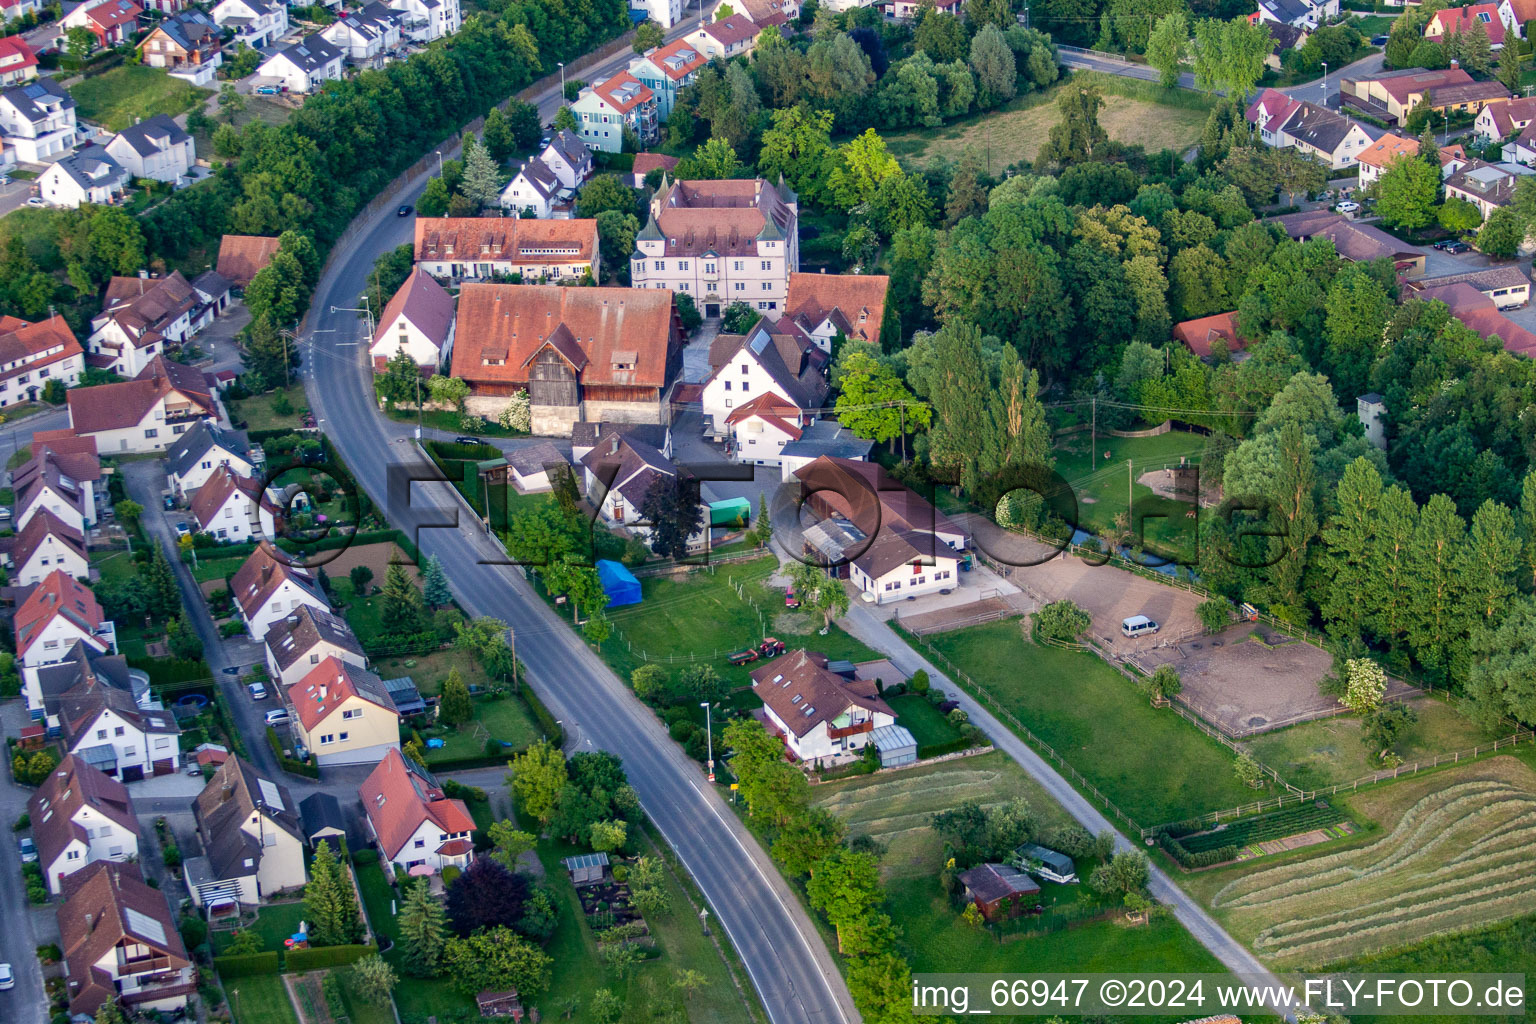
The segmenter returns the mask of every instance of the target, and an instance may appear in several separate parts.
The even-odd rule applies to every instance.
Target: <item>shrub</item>
[[[1034,627],[1041,636],[1058,641],[1074,643],[1091,627],[1091,618],[1088,613],[1071,601],[1063,600],[1045,605],[1034,614]]]
[[[447,865],[442,868],[441,873],[441,878],[445,887],[452,884],[462,873],[461,869],[453,865]]]
[[[284,957],[286,970],[294,972],[348,966],[365,956],[378,953],[377,947],[370,945],[338,945],[315,948],[289,950]]]
[[[274,951],[241,955],[228,955],[215,958],[214,965],[221,979],[226,982],[236,978],[259,975],[278,974],[281,968],[280,955]]]
[[[24,830],[30,826],[30,814],[24,811],[16,820],[13,826],[13,831],[20,831]]]
[[[912,693],[923,695],[929,692],[931,685],[929,674],[924,669],[919,669],[911,678],[908,684]]]

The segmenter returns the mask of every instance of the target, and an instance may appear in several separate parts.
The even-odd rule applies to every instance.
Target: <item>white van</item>
[[[1130,639],[1145,635],[1154,634],[1160,629],[1159,624],[1144,615],[1136,615],[1122,620],[1122,634]]]

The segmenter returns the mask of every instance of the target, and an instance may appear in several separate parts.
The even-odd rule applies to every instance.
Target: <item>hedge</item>
[[[378,953],[377,945],[339,945],[324,947],[288,950],[285,954],[285,972],[298,972],[350,965],[365,956]]]
[[[168,658],[129,657],[126,661],[131,668],[142,670],[149,675],[151,683],[157,685],[170,685],[210,680],[209,666],[205,661]]]
[[[944,742],[919,746],[917,752],[918,760],[924,760],[966,750],[979,744],[965,736]]]
[[[551,713],[529,686],[523,685],[519,690],[519,694],[524,700],[552,744],[558,747],[563,746],[565,736],[563,728],[553,717]],[[526,679],[525,671],[519,662],[518,667]]]
[[[302,762],[284,755],[281,743],[274,728],[269,725],[266,730],[268,742],[283,771],[317,780],[320,776],[319,767],[312,762]]]
[[[434,454],[446,460],[467,460],[477,462],[500,458],[500,450],[492,445],[486,445],[428,440],[424,443],[430,454]]]
[[[227,981],[241,977],[276,974],[281,970],[280,954],[275,951],[250,954],[221,956],[214,959],[213,963],[222,980]]]
[[[1196,853],[1189,851],[1178,839],[1164,831],[1159,833],[1158,840],[1159,846],[1184,868],[1201,868],[1235,859],[1238,853],[1238,847],[1231,844]]]

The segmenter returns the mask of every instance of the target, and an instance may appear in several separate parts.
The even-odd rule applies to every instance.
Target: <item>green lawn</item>
[[[374,1002],[366,999],[357,992],[353,972],[349,969],[338,969],[335,973],[339,981],[342,998],[350,1017],[350,1024],[395,1024],[394,1014],[387,999],[383,1002]],[[415,979],[409,979],[401,988],[408,988],[416,984]]]
[[[139,570],[138,565],[126,550],[94,552],[92,556],[91,566],[99,571],[102,583],[119,583],[136,575]]]
[[[1248,742],[1254,755],[1280,773],[1291,784],[1308,789],[1349,782],[1379,769],[1360,736],[1360,720],[1352,714],[1308,722],[1261,735]],[[1442,700],[1428,698],[1411,702],[1419,720],[1405,731],[1393,749],[1408,763],[1440,754],[1468,750],[1508,734],[1509,729],[1486,731]]]
[[[448,410],[427,410],[420,415],[420,422],[425,428],[477,436],[503,438],[528,436],[527,432],[510,430],[491,420],[480,420],[473,424],[470,430],[463,430],[461,414]],[[419,417],[414,407],[396,407],[392,405],[385,408],[388,416],[398,421],[416,423]]]
[[[1094,655],[1036,645],[1024,639],[1018,620],[1008,620],[932,636],[933,645],[968,673],[1035,733],[1144,827],[1250,802],[1260,793],[1239,782],[1233,774],[1233,754],[1171,711],[1152,708],[1131,682]]]
[[[196,565],[192,567],[192,573],[195,580],[200,583],[212,581],[223,581],[234,574],[249,557],[219,557],[216,549],[205,548],[198,555]]]
[[[387,937],[392,942],[398,938],[398,929],[391,909],[394,898],[394,891],[377,859],[368,859],[364,864],[354,866],[354,872],[362,895],[365,913],[375,934]]]
[[[258,975],[232,979],[226,986],[226,993],[232,1012],[235,1024],[298,1024],[298,1019],[280,976],[276,975]]]
[[[898,717],[898,724],[912,732],[920,750],[927,746],[948,743],[961,737],[959,730],[948,722],[944,715],[924,697],[913,693],[885,698]]]
[[[825,654],[829,659],[872,660],[881,656],[834,625],[826,636],[820,636],[821,618],[785,609],[783,591],[764,585],[778,563],[772,555],[746,562],[727,563],[681,577],[642,578],[642,603],[611,610],[609,617],[617,629],[601,649],[604,657],[624,679],[648,658],[675,672],[699,661],[711,663],[723,677],[737,687],[750,685],[750,672],[763,662],[733,668],[724,660],[730,652],[758,644],[765,634],[758,609],[738,596],[730,580],[742,582],[744,593],[754,601],[767,621],[766,633],[784,641],[790,651],[804,648]]]
[[[200,107],[211,92],[170,76],[164,71],[140,65],[122,65],[103,74],[85,79],[69,89],[76,102],[77,116],[82,120],[101,124],[113,132],[119,132],[140,120],[162,114],[176,116]]]
[[[1054,450],[1057,472],[1070,484],[1076,503],[1079,528],[1099,535],[1113,527],[1114,518],[1127,510],[1128,482],[1145,534],[1147,547],[1168,556],[1192,556],[1195,541],[1192,523],[1185,515],[1191,505],[1158,497],[1151,488],[1136,481],[1146,472],[1180,464],[1180,458],[1197,463],[1205,442],[1200,435],[1172,430],[1166,434],[1142,438],[1117,438],[1100,434],[1095,445],[1091,433],[1073,435],[1058,442]]]
[[[302,901],[285,902],[261,906],[256,922],[247,929],[261,938],[263,951],[281,951],[284,947],[283,940],[298,932],[298,924],[304,919],[304,905]],[[234,934],[231,930],[220,929],[212,933],[212,943],[216,955],[221,954],[228,946]]]
[[[302,383],[294,383],[285,388],[280,388],[268,393],[233,402],[232,418],[237,421],[244,421],[246,430],[264,430],[300,427],[301,423],[300,411],[309,408]],[[278,413],[272,405],[282,395],[286,395],[292,409],[288,414]]]

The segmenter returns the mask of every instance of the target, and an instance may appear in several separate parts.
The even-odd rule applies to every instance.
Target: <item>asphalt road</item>
[[[38,941],[32,925],[32,912],[20,875],[21,865],[17,846],[9,827],[26,808],[31,791],[12,782],[7,772],[0,779],[0,839],[0,916],[7,924],[0,932],[0,961],[11,964],[16,977],[15,988],[0,993],[0,1019],[9,1024],[44,1024],[49,1018],[49,1002],[45,992],[42,971],[34,951]],[[19,727],[26,714],[19,701],[11,701],[4,710],[8,732]]]
[[[303,340],[305,365],[301,371],[318,424],[330,437],[350,469],[395,525],[416,533],[421,552],[441,558],[457,599],[471,614],[495,616],[514,627],[518,654],[537,692],[572,733],[574,743],[619,752],[643,806],[693,876],[740,955],[773,1024],[849,1024],[860,1019],[835,964],[808,917],[761,848],[654,717],[598,657],[532,591],[516,569],[487,563],[506,557],[496,540],[485,535],[450,485],[416,485],[408,505],[389,498],[388,467],[410,465],[423,472],[431,466],[406,438],[415,428],[383,419],[374,405],[363,330],[355,314],[331,309],[353,305],[377,256],[411,237],[411,219],[395,217],[391,202],[373,216],[326,271],[318,287]],[[592,81],[626,66],[633,55],[626,51],[581,75]],[[541,114],[547,121],[560,103],[557,86],[537,98]],[[413,200],[427,181],[422,174],[401,193],[398,203]],[[456,519],[456,527],[414,529],[423,523]]]

